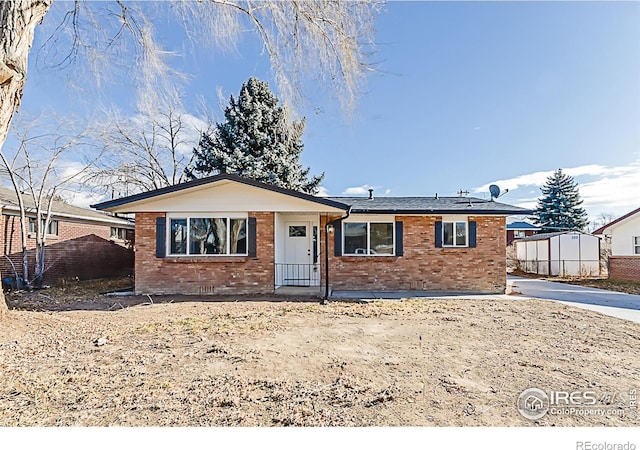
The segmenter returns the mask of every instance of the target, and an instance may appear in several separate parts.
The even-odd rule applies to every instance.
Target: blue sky
[[[376,21],[377,52],[372,58],[379,72],[372,75],[352,117],[345,117],[335,99],[319,93],[311,80],[306,84],[310,102],[298,109],[307,119],[303,162],[312,167],[312,173],[326,172],[323,188],[330,195],[364,193],[373,186],[377,195],[454,195],[460,188],[480,197],[488,195],[487,184],[494,183],[511,190],[500,199],[507,203],[532,207],[547,176],[556,168],[564,168],[580,185],[587,211],[592,218],[604,212],[619,215],[638,207],[640,185],[640,2],[389,2]],[[252,75],[270,82],[275,90],[268,62],[250,33],[241,40],[235,53],[193,47],[169,20],[153,22],[163,45],[177,53],[169,61],[191,77],[182,84],[187,112],[199,116],[199,99],[204,98],[220,119],[218,90],[227,95],[238,92],[242,83]],[[44,70],[32,59],[21,112],[34,116],[42,111],[72,112],[91,117],[97,108],[115,106],[131,112],[136,92],[123,74],[97,88],[78,72]],[[38,32],[34,51],[44,37]],[[79,91],[70,84],[87,88]]]

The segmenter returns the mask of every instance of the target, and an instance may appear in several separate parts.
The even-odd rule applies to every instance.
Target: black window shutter
[[[342,220],[334,221],[334,256],[342,256]]]
[[[165,242],[166,244],[166,221],[165,217],[156,217],[156,258],[164,258],[166,255]]]
[[[435,246],[439,248],[443,247],[442,246],[442,222],[440,221],[436,221],[435,224]]]
[[[475,221],[469,221],[468,223],[469,243],[469,247],[471,248],[475,248],[476,246],[477,225]]]
[[[403,221],[395,221],[395,256],[403,256]]]
[[[257,257],[257,235],[256,237],[257,222],[255,217],[249,217],[248,220],[247,238],[248,240],[248,256],[253,258]]]

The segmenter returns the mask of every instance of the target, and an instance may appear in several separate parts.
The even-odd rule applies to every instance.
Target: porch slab
[[[282,286],[275,289],[275,295],[296,296],[320,296],[324,295],[324,293],[319,286],[314,286],[310,287],[302,286]]]

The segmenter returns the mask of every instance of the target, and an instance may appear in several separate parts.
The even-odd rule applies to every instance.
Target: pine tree
[[[251,77],[242,87],[238,99],[232,95],[224,113],[225,121],[217,124],[212,132],[203,134],[198,147],[194,149],[194,163],[186,172],[188,177],[192,179],[219,173],[234,174],[281,187],[307,193],[316,194],[325,173],[309,178],[310,168],[303,169],[299,159],[304,146],[301,139],[305,124],[304,119],[299,121],[289,121],[284,108],[279,105],[278,98],[271,92],[267,83]]]
[[[583,202],[580,198],[577,184],[572,177],[562,172],[562,169],[557,169],[547,180],[545,184],[541,189],[543,196],[539,199],[535,214],[538,223],[541,227],[543,232],[549,232],[571,230],[577,230],[582,231],[588,223],[587,212],[580,206]]]

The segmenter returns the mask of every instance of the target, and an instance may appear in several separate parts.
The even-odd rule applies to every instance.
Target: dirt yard
[[[367,304],[266,301],[200,301],[208,298],[69,296],[56,291],[28,296],[12,295],[10,304],[48,311],[13,310],[0,326],[0,426],[531,426],[640,426],[628,397],[629,390],[640,388],[640,325],[547,301],[511,300],[422,300],[377,302]],[[531,386],[548,391],[591,391],[597,393],[599,403],[615,413],[603,416],[549,415],[534,422],[522,417],[515,406],[520,393]]]

